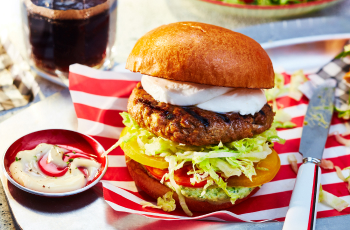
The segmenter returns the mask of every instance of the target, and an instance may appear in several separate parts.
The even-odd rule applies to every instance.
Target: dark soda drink
[[[29,43],[31,48],[31,58],[36,68],[54,75],[57,74],[57,70],[64,73],[68,73],[69,69],[69,65],[77,63],[86,65],[92,67],[100,67],[104,62],[110,51],[115,39],[116,21],[116,0],[24,0],[24,7],[27,14],[27,19]]]

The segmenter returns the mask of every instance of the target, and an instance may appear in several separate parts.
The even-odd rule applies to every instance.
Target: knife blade
[[[305,157],[311,157],[321,159],[323,152],[326,140],[327,140],[329,128],[333,113],[333,107],[335,87],[330,84],[331,83],[325,82],[327,83],[318,87],[314,93],[309,103],[307,111],[304,120],[304,124],[300,143],[299,152]]]
[[[308,108],[304,120],[304,124],[300,143],[299,152],[303,157],[303,163],[299,169],[285,221],[283,228],[283,230],[292,230],[296,229],[301,230],[311,230],[315,229],[315,224],[319,191],[321,170],[319,168],[319,163],[320,163],[327,138],[333,113],[334,104],[334,97],[336,82],[334,79],[328,79],[325,83],[319,86],[315,91],[309,102]]]

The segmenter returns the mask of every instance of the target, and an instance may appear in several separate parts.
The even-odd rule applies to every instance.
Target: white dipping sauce
[[[185,82],[169,80],[161,78],[143,75],[141,81],[144,90],[156,100],[162,102],[180,106],[196,106],[202,109],[219,113],[235,112],[244,115],[252,114],[253,115],[261,110],[263,106],[267,103],[266,97],[263,90],[259,89],[237,88],[222,87],[200,84]]]
[[[88,181],[92,180],[97,174],[101,164],[93,160],[76,158],[71,162],[67,171],[63,176],[57,177],[52,177],[44,174],[39,168],[38,161],[45,155],[47,155],[47,163],[52,163],[59,167],[63,167],[67,166],[67,163],[63,161],[63,156],[67,151],[66,149],[60,148],[54,145],[42,143],[32,150],[19,151],[16,156],[16,160],[11,164],[10,169],[11,174],[14,180],[23,186],[30,189],[42,192],[51,193],[67,192],[82,188],[86,185]],[[77,168],[80,167],[85,167],[88,172],[88,178]]]

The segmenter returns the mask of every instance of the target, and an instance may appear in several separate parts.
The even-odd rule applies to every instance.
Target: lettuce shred
[[[274,120],[273,125],[275,128],[292,128],[296,127],[296,124],[290,121],[292,117],[281,109],[278,109],[277,103],[276,101],[277,97],[281,96],[289,91],[289,95],[290,94],[294,95],[296,93],[294,91],[285,87],[284,83],[285,83],[283,75],[279,73],[275,73],[275,84],[274,88],[265,90],[265,92],[266,98],[268,102],[272,102],[273,110],[277,112],[276,113]],[[297,72],[292,75],[298,76],[301,74]],[[293,87],[297,89],[298,86]],[[306,77],[303,75],[304,76],[303,80]]]
[[[143,208],[148,207],[154,208],[161,209],[164,211],[169,212],[173,211],[176,209],[176,205],[175,201],[172,196],[173,196],[173,192],[169,191],[162,197],[158,197],[157,201],[157,205],[155,205],[149,202],[143,201],[142,200],[140,204],[141,204]]]
[[[182,194],[179,190],[179,186],[174,182],[174,171],[182,167],[187,162],[192,162],[193,169],[188,174],[194,175],[190,182],[193,184],[205,180],[209,181],[205,188],[214,183],[224,191],[231,199],[232,204],[239,198],[238,195],[227,190],[227,182],[223,179],[235,175],[240,176],[242,173],[252,181],[252,176],[257,175],[253,164],[265,158],[273,151],[269,148],[273,146],[273,142],[283,143],[286,141],[277,136],[277,131],[273,128],[251,138],[246,138],[229,143],[215,145],[201,146],[189,146],[159,137],[145,129],[140,127],[136,122],[134,122],[128,113],[124,112],[120,114],[124,119],[123,123],[128,127],[128,131],[126,135],[118,141],[126,143],[130,140],[136,138],[138,144],[142,153],[151,156],[156,156],[163,157],[169,164],[169,173],[165,174],[161,181],[170,180],[172,186],[179,196],[181,206],[186,209],[181,201]]]
[[[344,51],[338,54],[335,58],[336,59],[342,58],[346,57],[350,55],[350,44],[344,46]]]
[[[289,96],[299,102],[303,95],[303,93],[298,89],[300,85],[304,83],[308,80],[304,74],[303,70],[298,70],[291,75],[291,79],[289,89]]]
[[[278,97],[288,92],[288,90],[285,86],[284,83],[285,83],[283,75],[279,73],[275,73],[275,84],[274,88],[265,90],[265,93],[267,101],[272,101],[276,99]]]
[[[350,101],[347,102],[349,103],[345,105],[340,108],[335,107],[337,106],[334,107],[338,114],[338,117],[343,119],[348,120],[350,119]]]
[[[280,109],[276,111],[276,115],[275,115],[273,124],[275,128],[292,128],[296,127],[296,124],[290,121],[291,120],[291,116],[287,113],[281,109]]]
[[[325,191],[322,189],[322,185],[320,185],[320,187],[319,202],[320,202],[333,208],[340,212],[344,209],[348,207],[349,205],[346,201],[330,193]]]

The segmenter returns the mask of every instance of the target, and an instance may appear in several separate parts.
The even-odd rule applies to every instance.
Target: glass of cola
[[[21,0],[24,30],[28,57],[31,65],[33,69],[43,76],[48,75],[52,77],[68,78],[69,65],[77,63],[96,68],[106,67],[112,63],[111,56],[114,50],[116,32],[117,0]]]

